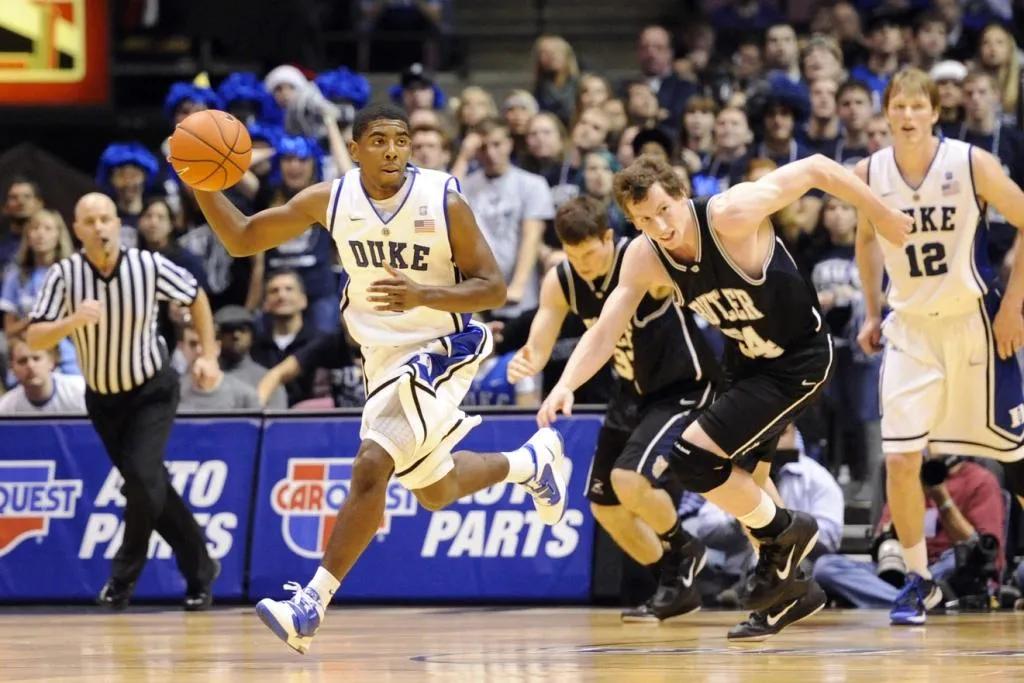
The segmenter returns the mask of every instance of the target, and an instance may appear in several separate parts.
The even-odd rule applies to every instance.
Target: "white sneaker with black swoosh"
[[[533,456],[535,468],[534,476],[521,484],[532,496],[534,505],[540,519],[546,525],[556,525],[562,518],[566,508],[567,488],[563,470],[564,449],[562,437],[556,430],[549,428],[541,428],[522,446]]]
[[[745,605],[750,610],[763,610],[792,594],[791,587],[796,577],[799,564],[814,548],[818,535],[818,528],[815,519],[806,513],[797,511],[790,511],[791,521],[788,527],[774,538],[762,539],[758,562],[754,570],[748,578]]]
[[[821,610],[825,606],[827,599],[825,593],[816,582],[810,579],[801,579],[800,583],[804,584],[806,588],[802,595],[786,599],[765,610],[752,612],[747,619],[731,629],[727,636],[730,641],[747,641],[754,642],[761,641],[778,633],[787,626],[809,617]]]

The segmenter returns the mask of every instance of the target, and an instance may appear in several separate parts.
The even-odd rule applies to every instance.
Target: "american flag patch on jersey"
[[[960,189],[959,182],[957,181],[952,181],[941,184],[941,192],[943,196],[947,196],[952,195],[959,193]]]
[[[435,220],[432,218],[428,218],[424,219],[414,219],[414,232],[421,233],[433,232],[435,228]]]

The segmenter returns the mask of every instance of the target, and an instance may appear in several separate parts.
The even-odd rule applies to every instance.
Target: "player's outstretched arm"
[[[646,238],[641,237],[633,240],[627,247],[618,284],[602,308],[599,319],[583,336],[571,356],[558,382],[542,405],[537,417],[538,424],[545,426],[554,421],[558,412],[571,414],[572,402],[572,392],[599,371],[612,356],[618,341],[626,330],[645,293],[658,284],[658,275],[664,271]]]
[[[446,198],[449,224],[449,235],[454,261],[464,279],[453,286],[429,286],[415,282],[403,272],[396,270],[385,263],[385,268],[391,277],[372,283],[367,289],[367,301],[374,304],[377,311],[400,312],[421,306],[454,313],[472,313],[501,307],[506,301],[506,287],[504,279],[491,250],[476,222],[474,214],[462,197],[457,192],[449,192]]]
[[[724,236],[738,238],[755,233],[766,218],[795,202],[812,189],[819,189],[854,205],[875,227],[878,234],[898,245],[904,242],[912,224],[912,219],[901,212],[890,208],[874,195],[863,181],[839,164],[821,154],[815,155],[787,164],[754,182],[741,183],[732,187],[714,199],[709,206],[713,228]]]
[[[220,192],[195,191],[196,199],[210,226],[233,257],[249,256],[277,246],[301,234],[313,224],[324,223],[330,198],[331,182],[322,182],[302,190],[283,205],[266,209],[251,216],[244,215]]]
[[[858,335],[858,342],[865,353],[872,354],[879,352],[882,348],[881,341],[881,316],[884,263],[883,255],[873,225],[859,211],[855,244],[855,258],[862,285],[865,308],[865,317]],[[868,160],[863,160],[857,164],[854,172],[857,177],[862,179],[866,178]]]
[[[990,204],[1006,218],[1008,222],[1019,230],[1024,231],[1024,191],[1006,175],[999,160],[987,151],[971,147],[972,167],[976,191],[980,202]],[[1000,308],[993,322],[993,330],[999,355],[1005,360],[1024,345],[1024,316],[1021,311],[1024,306],[1024,250],[1018,247],[1015,253],[1007,286]]]
[[[508,366],[507,379],[514,384],[523,378],[535,375],[545,367],[553,350],[566,315],[570,310],[560,285],[556,266],[548,270],[544,277],[541,288],[539,306],[531,324],[528,340],[524,346],[517,351]]]

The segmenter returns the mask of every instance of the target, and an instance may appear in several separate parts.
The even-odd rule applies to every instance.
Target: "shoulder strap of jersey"
[[[571,311],[575,314],[579,314],[576,296],[575,275],[567,258],[566,259],[557,265],[556,272],[560,286]]]

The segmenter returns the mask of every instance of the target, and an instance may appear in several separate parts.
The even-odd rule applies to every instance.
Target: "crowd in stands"
[[[508,304],[485,315],[496,335],[496,351],[471,390],[466,403],[535,405],[556,379],[583,326],[569,319],[544,375],[511,386],[504,378],[507,354],[523,344],[537,303],[539,277],[563,257],[552,225],[556,209],[568,199],[586,194],[602,202],[616,237],[637,234],[612,197],[612,174],[643,153],[666,158],[694,196],[713,194],[811,154],[823,154],[849,167],[889,143],[889,130],[879,102],[889,78],[906,64],[924,69],[937,82],[942,102],[938,134],[964,140],[995,153],[1017,183],[1024,184],[1020,48],[1009,26],[1010,2],[864,0],[817,3],[799,20],[780,14],[773,2],[722,1],[697,3],[704,13],[679,18],[678,26],[647,25],[636,37],[635,74],[621,83],[587,69],[586,56],[560,35],[540,35],[533,46],[532,89],[487,90],[474,85],[446,93],[422,61],[388,67],[400,72],[387,97],[404,107],[412,123],[412,163],[456,175],[508,283]],[[181,410],[358,407],[365,398],[358,352],[337,315],[343,280],[330,234],[318,225],[268,253],[233,259],[213,235],[192,195],[163,160],[168,149],[148,149],[135,141],[112,142],[96,163],[96,183],[116,201],[126,244],[159,252],[196,275],[215,308],[223,375],[214,386],[196,386],[187,372],[199,342],[184,312],[168,305],[160,325],[171,360],[183,375]],[[877,358],[865,356],[854,341],[864,309],[853,254],[856,209],[837,198],[812,193],[773,217],[775,228],[814,286],[837,343],[836,374],[821,405],[801,421],[802,446],[780,476],[799,482],[838,477],[848,499],[869,500],[881,462]],[[214,86],[203,77],[171,86],[163,103],[168,135],[185,116],[208,107],[228,110],[247,124],[254,143],[253,165],[227,196],[246,214],[280,204],[312,184],[337,177],[354,166],[346,150],[354,114],[373,97],[367,78],[344,67],[316,73],[285,63],[262,76],[237,72]],[[73,347],[65,341],[50,353],[30,353],[20,336],[46,269],[74,248],[67,217],[48,209],[39,178],[18,177],[4,188],[0,242],[7,395],[0,399],[0,412],[81,411],[81,386]],[[416,17],[396,3],[362,1],[366,22],[440,31],[442,2],[423,2]],[[988,259],[1000,273],[1016,245],[1014,228],[990,210]],[[580,389],[576,403],[604,403],[611,385],[609,370]],[[824,534],[822,552],[834,552],[840,539]],[[853,604],[869,604],[862,587],[847,598]],[[692,523],[716,526],[711,511]]]

